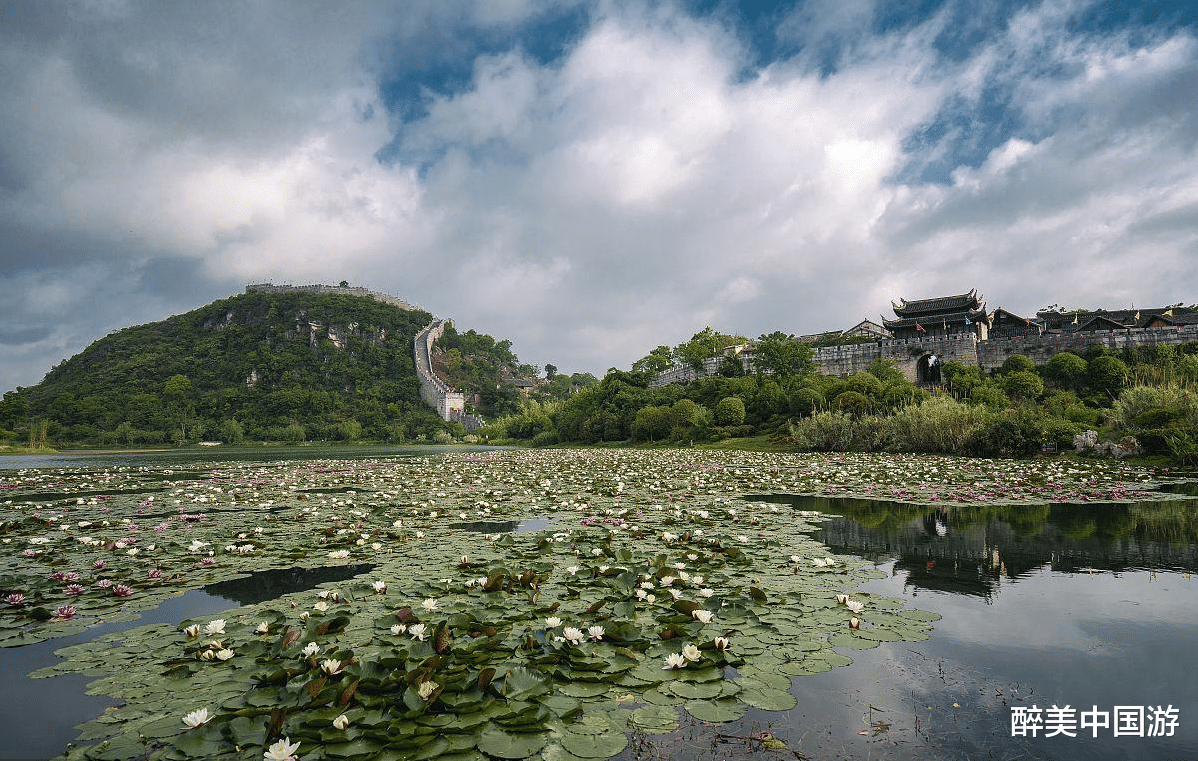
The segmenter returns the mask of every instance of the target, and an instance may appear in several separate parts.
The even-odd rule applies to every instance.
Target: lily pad
[[[541,749],[546,744],[547,738],[543,733],[513,733],[494,727],[487,727],[480,735],[477,744],[478,750],[490,756],[507,759],[519,759],[526,758]]]
[[[693,717],[701,721],[713,723],[722,723],[736,720],[742,717],[747,711],[747,706],[736,699],[702,700],[688,701],[684,707]]]

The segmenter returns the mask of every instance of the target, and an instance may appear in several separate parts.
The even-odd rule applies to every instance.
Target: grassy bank
[[[50,447],[30,447],[15,445],[0,445],[0,455],[32,455],[55,454],[59,451]]]

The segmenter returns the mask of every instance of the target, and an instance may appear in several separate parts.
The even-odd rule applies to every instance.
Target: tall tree
[[[755,343],[751,363],[758,374],[772,374],[781,378],[804,374],[812,371],[814,366],[812,362],[813,352],[810,346],[800,341],[793,335],[776,331],[772,333],[760,336]]]

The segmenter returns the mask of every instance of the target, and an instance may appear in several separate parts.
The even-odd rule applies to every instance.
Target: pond
[[[1192,503],[1082,504],[999,508],[940,508],[858,500],[833,500],[774,496],[765,498],[831,514],[816,536],[834,550],[875,560],[888,576],[866,585],[870,591],[911,597],[915,606],[942,614],[929,641],[861,652],[851,667],[795,681],[800,706],[784,717],[749,716],[813,758],[1027,758],[1066,759],[1198,757],[1198,683],[1193,679],[1198,611],[1198,520]],[[1099,712],[1090,722],[1100,724],[1118,706],[1176,709],[1176,726],[1167,737],[1114,736],[1114,727],[1078,730],[1084,712]],[[1070,707],[1054,736],[1011,736],[1012,708]]]
[[[79,614],[64,623],[0,620],[12,644],[34,635],[53,639],[0,650],[5,674],[43,671],[0,703],[0,729],[9,739],[0,758],[53,756],[82,736],[74,756],[119,757],[135,745],[94,746],[127,722],[161,744],[188,743],[194,758],[212,751],[220,736],[184,729],[178,717],[192,709],[264,705],[267,697],[218,675],[247,656],[274,663],[270,644],[289,626],[322,643],[349,664],[345,642],[357,642],[363,681],[373,652],[437,653],[429,643],[385,632],[408,606],[432,626],[438,615],[458,622],[453,647],[464,646],[487,619],[533,633],[539,660],[560,681],[519,681],[548,722],[515,730],[502,716],[480,735],[447,735],[449,742],[502,757],[642,759],[758,758],[770,742],[806,758],[1198,758],[1198,688],[1190,682],[1197,611],[1198,524],[1191,477],[1107,464],[697,452],[438,450],[355,457],[207,459],[212,454],[124,456],[84,465],[25,471],[6,480],[4,542],[27,548],[0,568],[0,592],[22,588],[49,609],[62,600],[37,569],[90,569],[133,587],[129,602],[88,592],[78,597]],[[370,757],[369,701],[350,715],[354,742],[339,744],[323,712],[290,727],[304,757],[318,757],[313,742],[341,758]],[[649,572],[651,592],[671,591],[680,606],[705,582],[714,622],[656,604],[656,628],[636,630],[646,595],[625,580],[628,564]],[[568,625],[592,616],[629,645],[622,656],[604,641],[554,644],[542,610],[558,611]],[[227,666],[206,667],[180,629],[228,618],[223,645],[238,652]],[[194,680],[195,701],[161,693],[152,679],[125,674],[142,660]],[[663,670],[662,625],[703,648],[696,665]],[[686,572],[652,564],[656,545],[708,579],[691,586]],[[833,598],[845,593],[864,603],[859,634]],[[607,668],[607,686],[566,683]],[[74,725],[120,704],[111,724]],[[1013,709],[1047,724],[1012,727]],[[261,731],[233,723],[232,730],[263,744]],[[728,654],[712,649],[712,634],[733,640]],[[161,710],[141,709],[138,694],[162,702]],[[270,629],[269,638],[254,637],[255,622]],[[636,603],[612,603],[619,589]]]

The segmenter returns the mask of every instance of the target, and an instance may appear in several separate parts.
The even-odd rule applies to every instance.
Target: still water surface
[[[843,651],[855,660],[851,666],[793,680],[798,707],[782,714],[754,710],[723,734],[747,736],[768,730],[811,759],[1198,759],[1198,579],[1194,579],[1198,516],[1192,502],[938,509],[869,501],[774,496],[761,498],[831,514],[816,536],[836,552],[860,555],[886,572],[888,578],[867,584],[866,592],[912,598],[911,606],[942,614],[927,642],[887,643],[873,650]],[[1113,711],[1114,706],[1161,706],[1177,708],[1177,725],[1172,737],[1113,736],[1112,728],[1066,734],[1011,737],[1012,706],[1070,707],[1076,711]],[[743,741],[684,731],[673,737],[673,758],[721,758],[746,746]]]
[[[834,552],[857,555],[888,574],[865,589],[884,596],[913,598],[910,605],[942,614],[928,641],[886,643],[873,650],[845,651],[855,662],[848,667],[794,679],[792,689],[800,704],[788,713],[752,710],[739,722],[714,728],[691,722],[673,734],[636,737],[620,758],[699,759],[781,757],[761,752],[749,737],[768,731],[809,759],[1198,759],[1198,579],[1198,516],[1191,499],[1137,505],[1101,504],[941,509],[864,500],[761,495],[748,500],[781,502],[830,515],[815,535]],[[88,677],[75,675],[33,681],[16,676],[54,663],[53,650],[125,627],[210,614],[321,582],[302,577],[288,581],[262,574],[172,598],[134,622],[101,626],[71,638],[0,651],[0,668],[10,689],[0,704],[0,728],[7,737],[0,758],[48,757],[61,751],[75,735],[72,726],[102,712],[112,702],[83,694]],[[1112,711],[1117,706],[1176,708],[1178,726],[1166,737],[1113,736],[1113,729],[1075,730],[1075,736],[1011,737],[1011,707]],[[0,467],[80,467],[195,463],[198,454],[156,453],[152,455],[88,455],[84,457],[0,458]],[[447,451],[443,446],[395,450],[243,450],[245,459],[265,461],[303,457],[367,457]],[[522,530],[533,526],[513,525],[461,526],[467,530]]]

